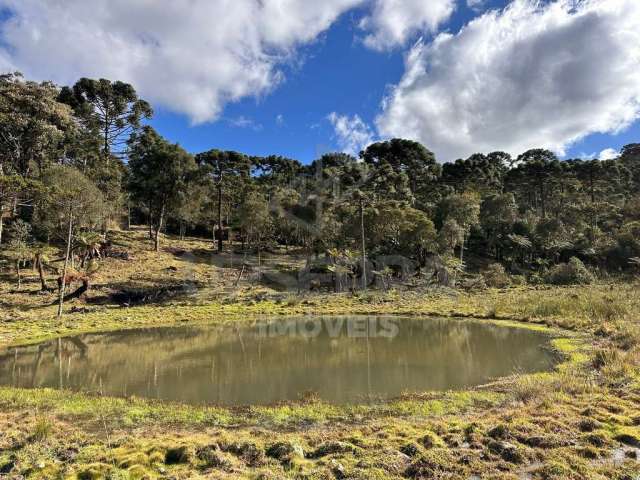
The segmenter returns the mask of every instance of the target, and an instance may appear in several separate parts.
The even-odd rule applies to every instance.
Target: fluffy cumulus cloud
[[[640,2],[636,0],[561,0],[546,4],[530,0],[516,0],[503,12],[492,11],[474,19],[457,34],[441,33],[429,44],[417,44],[407,56],[405,74],[383,103],[383,111],[376,122],[381,135],[407,137],[421,141],[435,152],[441,161],[448,161],[480,151],[499,149],[517,153],[533,147],[546,147],[562,154],[567,146],[593,132],[614,132],[623,129],[640,116]]]
[[[0,0],[0,10],[9,11],[8,19],[0,20],[0,71],[19,70],[34,79],[51,79],[62,84],[71,84],[82,76],[118,79],[132,83],[146,99],[188,116],[195,123],[218,119],[225,104],[245,97],[265,95],[283,80],[282,65],[294,56],[297,48],[314,40],[331,26],[342,13],[357,7],[364,7],[362,27],[367,31],[365,42],[375,49],[398,45],[420,30],[433,30],[450,15],[454,0],[326,0],[311,2],[307,0],[192,0],[186,2],[143,0]]]
[[[601,160],[609,160],[617,158],[620,156],[620,153],[616,150],[612,148],[607,148],[602,151],[597,157]]]
[[[357,156],[359,152],[374,142],[374,135],[370,127],[357,115],[350,117],[346,115],[340,115],[333,111],[327,118],[334,128],[337,144],[342,151]]]
[[[405,44],[413,35],[431,32],[435,32],[442,23],[449,19],[455,8],[455,0],[374,0],[371,14],[363,18],[360,24],[361,28],[369,31],[364,40],[365,45],[376,50],[385,50]]]
[[[281,66],[299,46],[312,41],[344,12],[361,4],[363,0],[326,0],[315,2],[303,0],[193,0],[186,2],[141,0],[0,0],[0,8],[10,11],[9,17],[0,24],[0,70],[19,69],[30,78],[51,79],[63,84],[71,84],[81,76],[113,78],[130,82],[149,100],[189,116],[196,123],[218,118],[225,103],[267,93],[282,80]]]

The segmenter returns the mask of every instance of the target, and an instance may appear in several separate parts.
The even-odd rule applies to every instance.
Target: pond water
[[[296,400],[311,393],[328,402],[347,403],[391,398],[407,392],[461,389],[482,384],[504,375],[548,370],[554,366],[555,355],[549,349],[549,336],[538,332],[480,322],[448,319],[383,317],[307,317],[263,321],[244,326],[190,326],[151,328],[82,335],[57,339],[33,346],[6,349],[0,353],[0,384],[27,388],[48,387],[95,392],[106,395],[127,396],[132,395],[198,404],[238,405],[265,404],[288,400]]]

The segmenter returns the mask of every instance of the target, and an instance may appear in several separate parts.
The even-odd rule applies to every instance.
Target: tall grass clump
[[[562,263],[555,266],[550,270],[545,279],[550,283],[556,285],[587,285],[593,283],[595,279],[594,275],[590,272],[580,259],[573,257],[566,263]]]
[[[53,430],[53,424],[49,418],[42,416],[38,416],[36,420],[31,436],[31,440],[37,442],[43,441],[50,436]]]
[[[486,270],[482,274],[485,282],[488,287],[499,288],[504,288],[510,286],[512,282],[510,277],[505,270],[504,265],[497,263],[493,263],[488,266]]]
[[[640,353],[637,348],[625,351],[612,347],[606,347],[596,350],[593,356],[592,365],[601,375],[605,383],[610,386],[617,387],[626,387],[637,381],[635,368],[639,363],[640,357]]]

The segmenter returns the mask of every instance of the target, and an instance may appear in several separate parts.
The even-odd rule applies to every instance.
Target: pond
[[[309,317],[266,320],[240,326],[185,326],[137,329],[60,338],[37,345],[6,349],[0,353],[0,385],[28,388],[49,387],[119,396],[130,395],[199,404],[235,405],[264,404],[297,399],[312,394],[327,402],[346,403],[386,399],[410,392],[455,390],[479,385],[508,374],[544,371],[553,368],[556,357],[549,347],[550,337],[543,333],[485,322],[448,319],[355,316],[351,317]]]

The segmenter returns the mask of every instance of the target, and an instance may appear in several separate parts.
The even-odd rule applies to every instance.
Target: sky
[[[27,78],[70,85],[82,76],[128,81],[155,107],[151,123],[162,135],[195,153],[213,148],[234,150],[253,155],[282,155],[308,163],[329,150],[356,153],[372,142],[401,136],[422,142],[443,163],[476,153],[503,150],[515,155],[534,147],[550,148],[562,158],[610,158],[625,145],[640,141],[640,1],[636,0],[369,0],[171,0],[0,0],[0,71],[22,71]]]

